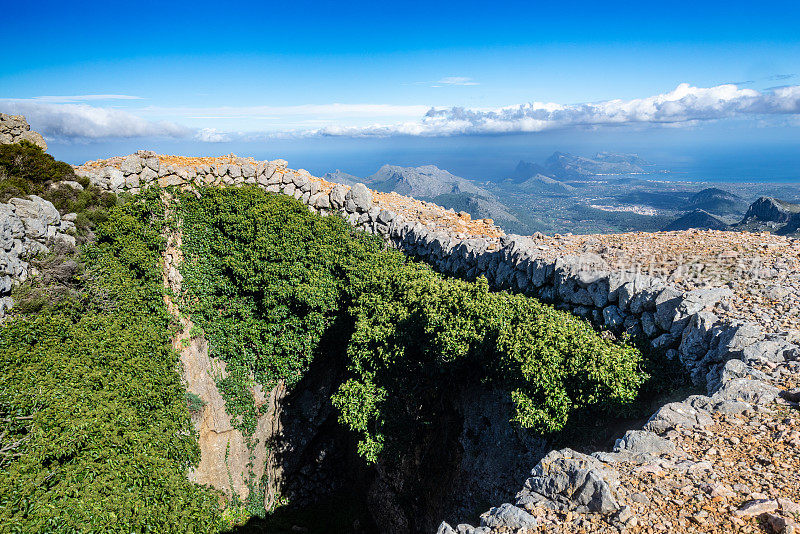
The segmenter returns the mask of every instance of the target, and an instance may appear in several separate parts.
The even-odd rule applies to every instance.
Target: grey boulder
[[[640,455],[644,454],[655,455],[671,452],[675,450],[675,444],[668,440],[657,435],[652,432],[637,430],[629,430],[622,438],[617,440],[614,447],[614,452],[627,452],[633,455]]]
[[[643,429],[657,434],[661,434],[673,428],[687,428],[700,429],[711,425],[713,421],[708,413],[703,410],[699,410],[685,403],[679,403],[675,402],[666,404],[653,415],[644,426]]]
[[[362,183],[356,183],[345,196],[345,207],[348,212],[367,212],[371,208],[373,204],[371,191]]]
[[[517,505],[536,504],[546,507],[565,511],[611,513],[619,509],[615,494],[618,483],[618,475],[614,470],[596,459],[569,449],[549,452],[532,471],[532,476],[525,482],[525,487],[517,496]]]
[[[504,527],[508,529],[523,529],[534,528],[538,526],[536,519],[530,514],[524,510],[509,503],[505,503],[498,507],[491,508],[488,512],[481,515],[481,527],[497,528]]]

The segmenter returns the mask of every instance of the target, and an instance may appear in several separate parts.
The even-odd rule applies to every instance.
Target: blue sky
[[[0,110],[27,114],[33,126],[46,134],[55,155],[74,161],[142,147],[205,154],[231,152],[267,157],[286,151],[317,171],[349,162],[362,173],[385,157],[421,164],[438,161],[462,161],[483,139],[499,157],[544,153],[551,148],[580,152],[600,147],[616,150],[636,150],[677,162],[703,145],[717,151],[725,146],[779,149],[790,153],[800,147],[800,7],[797,2],[612,2],[408,2],[385,5],[356,1],[347,3],[298,2],[274,3],[139,2],[135,4],[18,2],[4,8],[3,32],[19,35],[21,45],[0,55]],[[489,175],[501,172],[483,161],[462,163]],[[790,157],[779,179],[790,178],[794,161]]]

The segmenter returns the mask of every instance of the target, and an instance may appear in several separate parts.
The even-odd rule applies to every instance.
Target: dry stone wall
[[[48,253],[53,245],[60,242],[74,247],[76,239],[69,233],[74,227],[75,213],[62,216],[52,203],[35,195],[31,195],[26,198],[11,198],[8,203],[0,203],[0,320],[14,304],[10,294],[14,286],[27,280],[30,275],[35,275],[36,271],[28,261],[34,257]],[[9,144],[27,140],[46,150],[47,146],[40,134],[30,131],[30,127],[23,116],[14,116],[0,113],[0,144]]]
[[[471,236],[396,212],[363,184],[351,187],[327,182],[304,171],[292,171],[283,160],[257,162],[249,159],[229,159],[227,163],[188,165],[169,164],[150,152],[141,151],[128,157],[87,164],[75,170],[107,190],[136,192],[152,182],[165,186],[219,185],[224,186],[255,184],[270,192],[292,196],[322,215],[340,214],[353,226],[383,237],[389,245],[426,261],[439,271],[471,279],[484,275],[494,288],[522,292],[568,310],[620,335],[639,337],[685,367],[696,385],[704,387],[708,393],[663,406],[640,431],[629,431],[612,452],[587,456],[568,449],[552,452],[536,466],[514,504],[506,503],[482,515],[482,526],[458,525],[458,533],[498,532],[534,526],[536,521],[526,510],[536,506],[579,513],[594,512],[610,515],[620,526],[625,524],[624,504],[617,500],[614,464],[625,459],[651,459],[671,446],[669,439],[674,428],[703,429],[711,423],[711,413],[739,414],[755,405],[773,403],[781,392],[776,386],[782,374],[800,371],[800,348],[777,335],[765,333],[756,322],[723,321],[711,311],[715,305],[732,297],[731,289],[723,286],[683,291],[661,279],[632,272],[610,270],[601,257],[588,254],[545,260],[536,242],[520,235]],[[438,532],[457,532],[444,522]]]
[[[12,198],[7,204],[0,203],[0,320],[4,317],[7,310],[13,306],[13,301],[10,295],[14,286],[27,280],[29,276],[36,274],[36,269],[29,264],[31,259],[48,253],[55,244],[62,243],[75,246],[75,238],[67,232],[74,228],[75,214],[67,214],[62,217],[52,203],[35,195],[31,195],[27,198]]]
[[[106,165],[91,164],[77,168],[76,172],[89,178],[91,182],[111,191],[137,193],[141,187],[157,182],[161,185],[259,185],[269,192],[286,194],[301,201],[314,211],[324,214],[338,213],[354,226],[385,238],[389,244],[424,260],[441,272],[471,278],[485,276],[493,287],[526,293],[570,311],[616,333],[647,339],[654,349],[666,351],[667,357],[679,360],[690,373],[695,384],[706,387],[711,394],[722,385],[722,379],[740,373],[752,378],[758,374],[742,368],[739,363],[782,362],[800,357],[800,349],[779,336],[764,334],[757,323],[722,321],[710,311],[715,305],[732,297],[731,289],[723,286],[682,291],[658,278],[631,272],[611,271],[599,256],[587,254],[547,260],[541,257],[539,245],[530,238],[517,235],[503,235],[499,237],[460,237],[447,229],[407,218],[375,202],[375,194],[361,183],[351,187],[327,182],[303,170],[290,170],[285,160],[259,161],[235,157],[234,163],[188,166],[165,164],[153,152],[141,151],[124,158],[116,158]]]

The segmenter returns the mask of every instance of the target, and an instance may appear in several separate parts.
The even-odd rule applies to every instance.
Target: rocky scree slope
[[[250,183],[297,198],[321,213],[339,212],[353,225],[386,238],[388,243],[428,262],[441,271],[471,278],[484,275],[495,288],[524,292],[570,310],[613,332],[637,337],[682,365],[707,393],[663,406],[640,431],[630,431],[610,453],[581,454],[567,449],[550,454],[535,467],[515,502],[494,508],[481,517],[481,527],[459,524],[457,532],[519,532],[558,529],[592,531],[612,529],[715,531],[706,517],[724,516],[739,527],[754,529],[766,521],[776,531],[791,531],[797,508],[788,496],[799,482],[790,457],[741,457],[737,462],[716,456],[721,447],[709,447],[701,460],[689,443],[702,443],[709,433],[727,443],[742,443],[741,426],[758,428],[757,443],[782,444],[784,453],[797,458],[793,413],[800,399],[795,380],[800,367],[800,349],[793,343],[797,338],[778,321],[752,313],[767,310],[773,296],[797,298],[796,271],[791,267],[799,251],[796,241],[771,235],[721,232],[686,232],[582,237],[584,248],[573,238],[504,235],[490,220],[473,221],[467,216],[394,194],[379,194],[358,183],[349,189],[287,168],[286,161],[258,162],[236,158],[173,158],[142,152],[128,157],[90,163],[75,170],[106,188],[135,191],[148,182],[189,187],[194,183],[235,185]],[[666,505],[653,495],[636,496],[619,481],[630,473],[666,473],[701,505],[691,517],[683,499],[673,498]],[[764,303],[747,307],[748,297],[729,275],[745,271],[755,278],[776,276],[786,286],[772,286]],[[702,473],[703,485],[747,469],[758,473],[745,492],[741,486],[703,490],[695,474]],[[787,485],[773,486],[765,477],[764,462],[776,464]],[[643,266],[652,265],[654,258],[665,267],[661,276],[642,274]],[[694,255],[687,264],[696,276],[686,277],[687,261],[679,253],[688,248]],[[657,483],[654,487],[664,497],[672,490]],[[440,532],[455,531],[448,524],[441,524]],[[705,276],[704,272],[729,276]]]

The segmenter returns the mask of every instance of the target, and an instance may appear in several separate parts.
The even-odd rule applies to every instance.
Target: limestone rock
[[[347,211],[352,213],[357,212],[366,212],[373,206],[372,193],[363,183],[356,183],[345,196],[345,207]]]
[[[497,528],[504,527],[508,529],[525,529],[534,528],[538,526],[536,519],[530,514],[524,510],[508,503],[504,503],[500,507],[492,508],[487,512],[481,515],[481,527]]]
[[[724,383],[712,396],[712,400],[740,401],[755,404],[767,404],[772,402],[778,395],[780,390],[768,383],[758,380],[753,380],[745,378],[737,378]]]
[[[611,513],[619,509],[615,495],[618,479],[617,472],[596,459],[568,449],[548,453],[531,472],[532,476],[525,482],[525,488],[517,496],[517,505],[535,504],[564,511]]]
[[[17,141],[24,140],[32,143],[40,147],[42,150],[46,151],[48,147],[43,137],[37,132],[32,131],[22,132]]]
[[[608,328],[616,329],[622,326],[625,319],[619,308],[615,305],[611,305],[602,310],[603,316],[605,324]]]
[[[345,204],[346,196],[348,193],[348,189],[345,185],[337,184],[332,190],[330,194],[330,202],[333,208],[338,209],[342,208]]]
[[[614,447],[614,452],[620,452],[624,451],[634,455],[639,455],[643,454],[656,455],[671,452],[675,450],[675,444],[668,440],[657,435],[652,432],[636,430],[628,430],[623,438],[617,440]]]
[[[709,414],[705,411],[696,409],[685,403],[672,402],[665,405],[656,412],[648,421],[644,426],[643,429],[657,434],[661,434],[673,428],[681,427],[686,428],[704,428],[712,424],[712,420]]]
[[[720,288],[704,288],[691,291],[685,294],[683,299],[678,308],[680,312],[686,315],[692,315],[696,313],[712,306],[724,299],[728,299],[732,297],[733,293],[729,287],[722,287]]]
[[[144,184],[148,184],[152,182],[158,178],[158,174],[156,170],[155,170],[149,165],[144,168],[141,172],[139,176],[139,181]],[[154,157],[150,159],[155,159]]]
[[[120,167],[121,172],[126,175],[133,174],[139,174],[142,170],[143,163],[141,159],[138,155],[128,155],[123,161]]]
[[[60,221],[60,216],[58,211],[52,203],[36,195],[30,195],[28,199],[14,198],[10,199],[9,203],[15,206],[17,216],[21,219],[29,218],[38,220],[44,225],[57,225]]]

